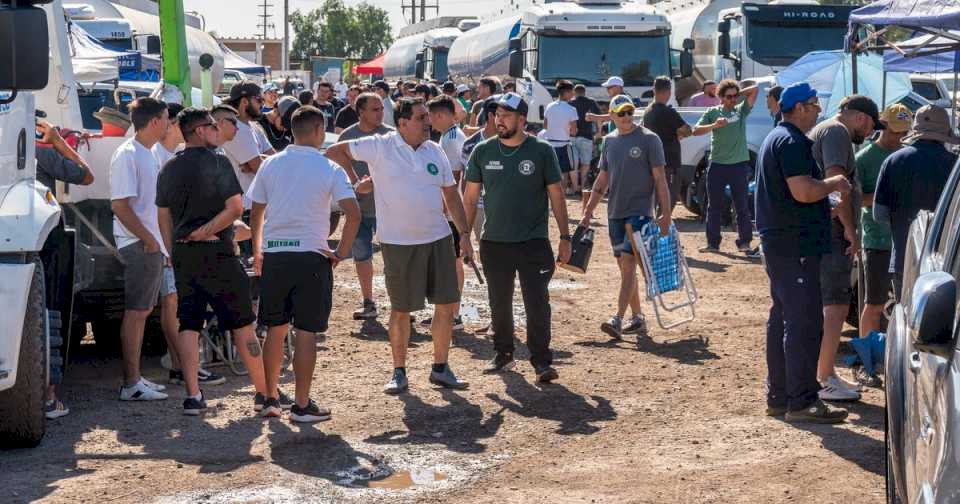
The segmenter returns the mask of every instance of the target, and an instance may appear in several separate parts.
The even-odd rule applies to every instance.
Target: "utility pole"
[[[282,59],[282,69],[285,71],[289,70],[289,53],[288,55],[289,47],[289,0],[284,0],[283,25],[283,36]]]
[[[410,24],[414,24],[419,21],[423,21],[427,19],[427,11],[431,10],[435,16],[439,16],[439,0],[401,0],[401,7],[404,17]],[[419,9],[419,20],[417,15]],[[406,15],[409,10],[409,17]]]
[[[268,4],[266,0],[262,0],[263,3],[259,4],[258,7],[262,8],[262,14],[258,14],[257,17],[261,18],[261,23],[257,25],[258,28],[262,28],[262,38],[266,40],[268,37],[267,32],[268,28],[275,28],[274,24],[269,22],[269,18],[273,17],[273,15],[269,13],[268,9],[274,5],[272,4]]]

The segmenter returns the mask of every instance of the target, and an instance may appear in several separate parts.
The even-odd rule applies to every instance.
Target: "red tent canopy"
[[[382,75],[383,73],[384,54],[382,54],[370,61],[366,62],[354,67],[353,71],[358,74]]]

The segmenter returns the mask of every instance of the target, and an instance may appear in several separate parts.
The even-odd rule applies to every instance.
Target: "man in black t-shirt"
[[[677,175],[681,165],[681,153],[680,140],[691,135],[692,131],[690,126],[684,121],[677,111],[667,104],[671,96],[672,88],[670,78],[661,75],[654,80],[654,100],[646,108],[643,117],[643,126],[657,134],[660,138],[663,146],[666,163],[666,173],[671,195],[672,204],[676,204],[679,199],[679,181]]]
[[[266,135],[267,139],[276,152],[280,152],[293,142],[293,138],[290,128],[290,122],[293,112],[302,105],[296,98],[285,96],[277,102],[276,106],[270,111],[262,115],[257,121],[260,126]]]
[[[586,114],[600,114],[601,110],[595,100],[586,96],[586,87],[582,84],[577,84],[574,88],[575,98],[569,102],[576,110],[578,115],[576,135],[571,140],[574,156],[574,163],[579,166],[580,176],[582,187],[586,188],[593,185],[588,180],[588,175],[593,158],[594,150],[594,134],[600,131],[600,123],[586,120]]]
[[[339,110],[336,116],[334,133],[339,134],[347,128],[359,122],[359,116],[356,110],[356,101],[361,92],[359,86],[351,86],[347,92],[348,105]]]
[[[198,381],[198,337],[205,324],[208,304],[214,309],[220,330],[232,333],[238,352],[256,389],[255,410],[262,407],[266,394],[264,371],[260,345],[254,333],[255,316],[253,310],[248,276],[235,252],[233,222],[243,214],[242,191],[229,160],[212,149],[218,144],[219,129],[210,114],[205,109],[187,108],[180,113],[178,121],[187,146],[166,164],[158,179],[156,200],[160,230],[167,249],[171,251],[177,289],[180,332],[177,346],[188,396],[183,402],[184,414],[193,416],[201,414],[207,408]]]
[[[325,118],[326,132],[333,133],[334,131],[337,114],[340,108],[339,101],[334,95],[334,90],[331,84],[327,82],[319,82],[317,90],[317,94],[314,98],[314,106],[321,110]]]

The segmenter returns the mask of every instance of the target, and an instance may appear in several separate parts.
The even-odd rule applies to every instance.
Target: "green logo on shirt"
[[[428,163],[427,166],[427,171],[432,175],[437,175],[439,171],[438,166],[433,163]]]

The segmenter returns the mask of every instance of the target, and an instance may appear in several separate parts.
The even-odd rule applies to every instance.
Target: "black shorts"
[[[208,304],[212,308],[221,330],[232,330],[248,326],[256,320],[252,305],[249,279],[231,244],[220,242],[175,243],[172,258],[178,296],[178,315],[181,331],[201,331],[205,324]]]
[[[892,275],[889,270],[891,255],[891,251],[887,250],[864,249],[864,265],[865,293],[865,303],[872,305],[885,305],[890,297],[890,291],[892,287]]]
[[[452,232],[452,237],[454,244],[454,249],[456,257],[459,258],[461,257],[460,234],[455,225],[453,221],[448,221],[448,223]]]
[[[310,332],[321,333],[327,331],[329,318],[332,308],[333,282],[333,270],[329,259],[320,253],[310,252],[274,252],[264,254],[261,282],[261,322],[268,327],[275,327],[291,323],[297,329]]]
[[[560,170],[563,173],[567,173],[573,170],[573,167],[571,161],[570,145],[567,145],[559,147],[554,147],[554,150],[557,156],[559,164]]]

